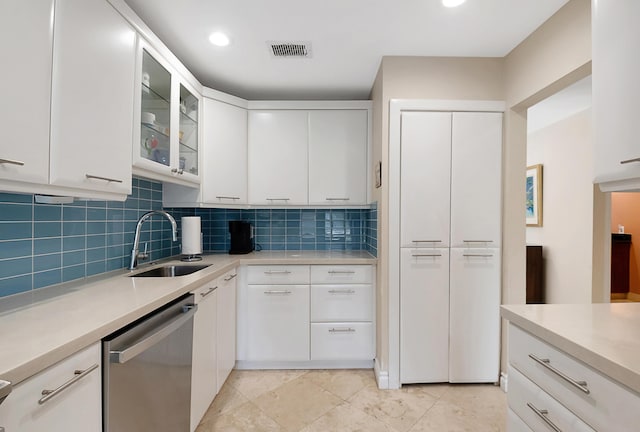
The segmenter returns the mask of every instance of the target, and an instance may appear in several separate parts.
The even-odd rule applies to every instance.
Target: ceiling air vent
[[[311,42],[268,42],[270,53],[272,57],[281,58],[311,58]]]

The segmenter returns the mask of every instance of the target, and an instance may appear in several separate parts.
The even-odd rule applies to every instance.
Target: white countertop
[[[163,305],[240,265],[253,264],[375,264],[377,260],[365,251],[300,251],[292,252],[276,251],[266,252],[262,251],[244,255],[213,254],[204,256],[203,260],[192,264],[212,264],[209,267],[190,275],[171,278],[132,278],[127,276],[153,268],[149,265],[142,265],[135,271],[121,270],[48,288],[36,290],[0,299],[0,378],[16,384],[63,359]],[[163,260],[161,264],[188,264],[175,260]]]
[[[640,393],[640,303],[608,303],[602,304],[507,305],[501,306],[501,316],[532,334],[578,359],[595,369],[635,391]]]

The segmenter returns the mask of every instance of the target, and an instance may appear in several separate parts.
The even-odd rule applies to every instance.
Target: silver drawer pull
[[[463,243],[491,243],[494,241],[490,240],[463,240]]]
[[[329,290],[328,292],[331,294],[355,294],[355,290],[347,289],[343,289],[345,290]]]
[[[348,201],[351,199],[349,198],[326,198],[327,201]]]
[[[235,200],[239,200],[240,198],[241,197],[229,196],[216,196],[217,199],[224,199]]]
[[[491,254],[463,254],[464,257],[492,257],[495,255]]]
[[[292,272],[288,270],[268,270],[270,271],[266,271],[263,273],[269,275],[278,274],[289,274]]]
[[[0,158],[0,164],[8,164],[20,166],[24,166],[25,164],[25,163],[21,161],[8,159]]]
[[[229,281],[238,276],[236,275],[238,274],[233,274],[231,275],[226,278],[224,278],[224,281]]]
[[[439,240],[412,240],[413,243],[440,243],[443,241]]]
[[[635,158],[621,161],[620,164],[626,164],[631,163],[640,162],[640,156],[639,158]]]
[[[41,394],[44,396],[38,400],[38,404],[43,404],[63,391],[72,385],[76,383],[85,377],[94,370],[98,368],[100,364],[95,364],[88,368],[83,371],[79,370],[74,371],[74,377],[57,388],[53,390],[42,390]]]
[[[207,292],[201,293],[200,294],[202,298],[204,298],[211,294],[214,291],[219,287],[216,286],[214,287],[209,288]]]
[[[268,290],[263,292],[266,294],[271,295],[273,294],[288,295],[292,293],[292,291],[288,290]]]
[[[557,432],[562,432],[562,430],[555,425],[547,416],[548,414],[548,410],[541,410],[537,408],[531,403],[527,402],[527,406],[540,418],[554,431]]]
[[[84,176],[88,179],[93,179],[107,181],[105,182],[123,183],[123,180],[116,179],[105,177],[88,174],[87,174]]]
[[[351,333],[356,332],[356,330],[352,328],[332,328],[328,330],[331,333]]]
[[[442,254],[436,253],[434,254],[412,254],[412,257],[438,257],[442,256]]]
[[[578,381],[570,377],[561,371],[552,366],[549,359],[542,359],[532,354],[529,354],[529,357],[538,363],[563,379],[586,394],[590,394],[590,391],[587,387],[587,381]]]
[[[353,270],[331,270],[327,272],[330,274],[353,274],[357,273]]]
[[[291,199],[289,198],[266,198],[267,201],[288,201]]]

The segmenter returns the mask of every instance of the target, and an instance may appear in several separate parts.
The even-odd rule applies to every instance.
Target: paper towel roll
[[[201,234],[201,217],[197,216],[192,217],[181,217],[182,241],[182,255],[194,255],[202,253]]]

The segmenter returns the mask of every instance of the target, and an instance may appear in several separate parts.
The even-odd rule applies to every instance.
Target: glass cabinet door
[[[178,135],[179,141],[179,166],[180,172],[188,173],[198,176],[198,126],[199,102],[196,96],[195,96],[181,84],[180,86],[179,127],[179,131]]]
[[[145,159],[153,161],[169,167],[171,158],[170,143],[171,74],[143,48],[141,99],[141,113],[140,156]]]

